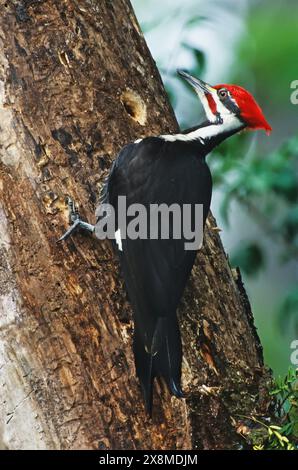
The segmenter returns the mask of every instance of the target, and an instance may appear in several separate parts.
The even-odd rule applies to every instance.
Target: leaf
[[[283,426],[281,430],[282,434],[287,435],[291,434],[293,432],[294,424],[296,423],[292,422],[291,422],[287,423],[287,424]]]
[[[194,70],[190,70],[193,75],[199,75],[203,74],[206,66],[206,58],[204,52],[192,46],[185,42],[184,43],[183,41],[182,46],[193,54],[196,62],[196,66]]]
[[[295,446],[291,443],[289,442],[287,446],[287,450],[296,450]]]
[[[186,23],[187,26],[191,26],[195,25],[196,26],[200,23],[205,20],[207,20],[207,17],[200,15],[195,15],[197,16],[192,16]]]
[[[289,441],[286,437],[281,435],[279,432],[274,430],[273,432],[275,436],[276,436],[280,443],[283,448],[284,446],[285,441],[287,444]]]
[[[253,448],[253,450],[264,450],[264,445],[260,444],[256,445],[254,445]]]
[[[264,255],[262,250],[257,243],[247,243],[238,248],[237,252],[234,252],[231,258],[231,262],[233,266],[239,266],[241,270],[242,270],[249,276],[255,275],[264,267],[265,263]]]

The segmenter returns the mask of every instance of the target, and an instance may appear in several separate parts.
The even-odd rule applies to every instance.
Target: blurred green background
[[[276,375],[285,375],[290,364],[291,342],[298,337],[298,104],[291,103],[291,83],[298,78],[298,0],[179,0],[131,0],[153,56],[158,66],[181,127],[186,128],[198,123],[202,118],[201,106],[193,93],[176,75],[176,68],[183,68],[212,84],[221,83],[236,83],[250,90],[261,105],[273,131],[270,137],[261,132],[244,133],[229,140],[209,156],[208,162],[212,169],[215,189],[212,204],[212,210],[222,231],[222,238],[232,264],[240,266],[253,309],[256,324],[264,347],[265,361],[273,370]]]

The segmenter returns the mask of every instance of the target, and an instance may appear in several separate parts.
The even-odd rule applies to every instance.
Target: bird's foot
[[[94,225],[92,225],[80,219],[80,216],[77,208],[74,201],[69,197],[68,196],[67,204],[68,202],[69,218],[69,222],[71,226],[69,228],[58,240],[58,242],[60,242],[66,240],[71,234],[75,233],[78,229],[82,229],[89,232],[93,233],[95,229]]]

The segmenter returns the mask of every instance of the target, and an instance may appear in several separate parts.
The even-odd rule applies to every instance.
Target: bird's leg
[[[69,229],[59,238],[58,242],[60,242],[68,238],[71,234],[75,233],[78,229],[82,229],[89,232],[93,233],[95,229],[95,226],[88,223],[80,219],[79,213],[77,208],[73,200],[69,197],[67,203],[68,201],[69,218],[69,222],[71,225]]]

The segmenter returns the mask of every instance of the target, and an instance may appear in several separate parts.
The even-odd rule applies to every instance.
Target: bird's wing
[[[143,204],[149,210],[149,205],[165,203],[169,206],[176,203],[180,206],[184,204],[191,204],[193,214],[194,204],[204,204],[204,222],[209,210],[212,184],[209,169],[203,160],[196,157],[191,147],[187,153],[171,143],[166,142],[158,138],[148,138],[137,144],[129,144],[118,156],[108,183],[109,202],[117,208],[117,196],[127,196],[127,207],[131,204]],[[149,324],[156,318],[167,315],[176,309],[192,267],[196,252],[184,250],[186,239],[182,235],[182,239],[156,240],[149,239],[143,240],[130,240],[129,238],[122,240],[122,250],[119,254],[122,268],[131,302],[142,317],[135,320],[145,321],[143,317],[149,315]],[[149,328],[148,338],[150,342],[155,329]],[[195,229],[202,230],[202,226]]]
[[[119,252],[120,262],[129,297],[133,307],[135,324],[135,350],[137,370],[138,356],[140,364],[139,371],[143,368],[145,359],[151,360],[149,356],[158,355],[165,347],[164,338],[173,343],[171,355],[179,355],[172,358],[172,362],[181,362],[181,352],[180,339],[176,316],[176,309],[191,271],[197,251],[185,251],[185,239],[182,235],[181,239],[156,240],[148,239],[122,239],[122,251]],[[107,184],[106,192],[108,196],[105,200],[117,208],[117,196],[126,196],[127,208],[131,204],[143,204],[148,210],[151,204],[191,204],[193,214],[194,204],[203,204],[205,221],[209,210],[212,184],[209,169],[203,160],[198,158],[190,146],[186,154],[182,147],[164,141],[158,138],[148,138],[137,144],[131,144],[123,149],[115,162]],[[146,352],[143,357],[139,350],[143,348]],[[167,369],[167,366],[159,365],[159,369]],[[164,376],[166,371],[159,371]],[[141,378],[141,383],[147,380]],[[202,226],[195,229],[202,230]],[[164,355],[170,352],[165,350]]]

